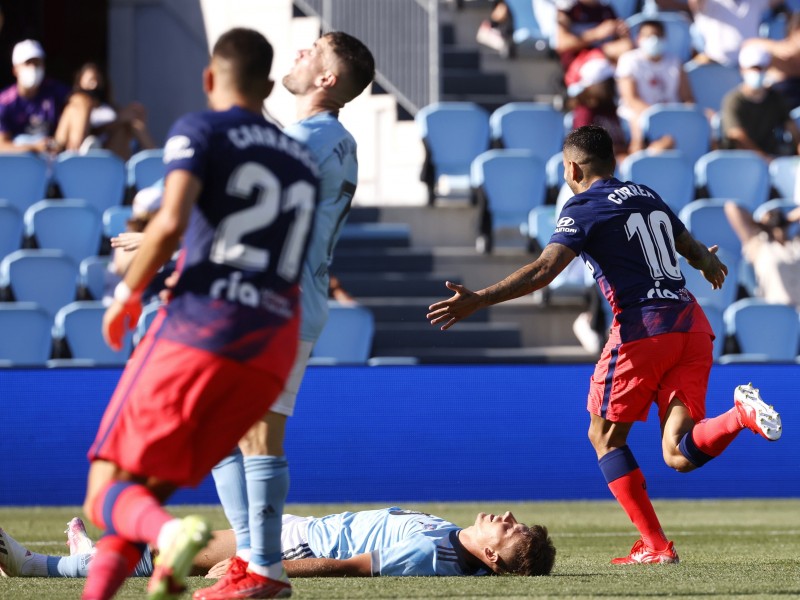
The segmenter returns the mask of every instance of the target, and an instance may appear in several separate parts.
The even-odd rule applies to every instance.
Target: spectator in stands
[[[665,52],[665,28],[663,22],[656,20],[649,20],[641,23],[637,37],[637,48],[624,53],[619,59],[616,69],[616,78],[620,99],[618,114],[629,123],[631,135],[630,151],[634,152],[645,147],[639,116],[649,107],[658,103],[694,102],[689,82],[678,57]]]
[[[134,142],[137,149],[148,149],[156,146],[147,127],[147,116],[144,106],[135,102],[119,108],[114,104],[106,77],[96,63],[89,62],[84,64],[76,74],[73,90],[58,126],[55,137],[60,146],[68,150],[84,150],[97,147],[111,150],[124,160],[128,159],[134,151]]]
[[[489,18],[482,21],[476,35],[476,40],[480,43],[499,52],[502,56],[508,56],[510,51],[512,41],[513,29],[513,20],[509,9],[504,0],[492,0],[492,7]]]
[[[35,40],[27,39],[15,45],[12,54],[13,72],[16,78],[16,83],[0,92],[0,152],[55,152],[61,150],[53,137],[69,91],[68,87],[60,82],[45,77],[45,53],[40,43]]]
[[[765,86],[765,75],[771,61],[771,57],[768,51],[759,45],[746,45],[739,54],[739,64],[744,81],[723,98],[721,117],[722,146],[726,148],[751,150],[756,152],[768,161],[781,152],[780,139],[777,130],[784,127],[791,135],[793,143],[792,154],[796,151],[800,142],[800,133],[794,121],[790,118],[789,109],[780,95],[773,90]]]
[[[753,38],[745,41],[743,47],[752,45],[761,47],[770,53],[772,59],[766,75],[767,81],[771,82],[771,88],[783,97],[787,106],[791,108],[800,106],[800,13],[794,13],[788,18],[786,35],[784,39],[778,40],[763,38]]]
[[[754,266],[758,295],[769,302],[791,305],[800,310],[800,235],[790,236],[790,228],[800,221],[800,206],[785,215],[780,209],[768,210],[757,223],[749,211],[731,200],[724,205],[725,213],[732,227],[742,242],[742,255]]]
[[[569,105],[573,114],[573,129],[588,125],[599,125],[608,131],[612,139],[617,162],[621,162],[630,151],[628,138],[617,112],[616,91],[613,66],[599,49],[595,49],[577,58],[570,66],[565,76],[565,82],[568,86],[567,91],[570,98]],[[665,136],[649,143],[648,149],[663,150],[675,146],[672,136]]]
[[[727,66],[736,67],[737,57],[744,39],[757,37],[763,13],[770,8],[782,4],[784,0],[689,0],[689,6],[693,15],[695,29],[703,41],[703,49],[695,60],[699,62],[714,62]]]
[[[610,62],[615,63],[621,55],[634,48],[625,21],[618,18],[613,8],[599,0],[556,0],[558,11],[557,16],[556,51],[559,55],[565,73],[571,64],[580,55],[598,47]]]

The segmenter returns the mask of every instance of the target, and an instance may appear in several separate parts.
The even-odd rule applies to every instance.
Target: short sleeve
[[[373,572],[382,576],[426,576],[435,575],[434,559],[436,550],[435,542],[422,536],[415,536],[393,546],[376,550],[372,555],[373,567]]]
[[[164,148],[164,161],[167,175],[174,170],[185,170],[202,179],[205,171],[208,158],[210,127],[199,115],[187,115],[182,117],[172,126]]]
[[[586,211],[583,204],[575,203],[573,197],[573,200],[568,201],[558,217],[555,230],[550,239],[550,243],[556,243],[569,247],[576,255],[581,252],[589,235],[592,221],[592,218],[587,219]]]
[[[742,124],[739,112],[740,103],[738,89],[734,87],[723,99],[721,114],[721,120],[723,131],[732,128],[741,128]]]
[[[633,77],[634,73],[634,65],[635,51],[631,50],[631,51],[626,52],[619,57],[616,69],[615,76],[618,78],[622,78]]]

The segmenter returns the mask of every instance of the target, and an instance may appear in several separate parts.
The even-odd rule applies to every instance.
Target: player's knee
[[[677,449],[673,451],[665,449],[662,455],[667,466],[679,472],[684,473],[694,470],[695,466],[684,457]]]

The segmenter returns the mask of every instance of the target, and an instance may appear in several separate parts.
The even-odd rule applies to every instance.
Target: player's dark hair
[[[375,75],[375,63],[373,55],[366,45],[352,35],[339,31],[326,33],[323,37],[327,39],[334,53],[350,76],[351,88],[351,99],[359,95],[372,81]]]
[[[215,44],[211,55],[225,62],[233,83],[239,92],[246,95],[258,96],[266,94],[274,52],[272,46],[264,36],[255,30],[244,28],[233,28],[222,35]]]
[[[655,29],[658,33],[658,37],[664,37],[665,33],[666,33],[664,23],[661,21],[653,19],[642,21],[639,26],[639,32],[643,27],[648,26]]]
[[[576,162],[588,171],[587,175],[608,175],[613,173],[616,164],[612,139],[607,131],[603,127],[595,125],[587,125],[574,130],[568,134],[563,145],[564,152],[570,151],[575,154]]]
[[[546,527],[541,525],[534,525],[529,527],[521,542],[517,544],[514,555],[498,569],[498,574],[508,574],[524,576],[541,576],[550,574],[554,565],[556,553],[556,549]]]

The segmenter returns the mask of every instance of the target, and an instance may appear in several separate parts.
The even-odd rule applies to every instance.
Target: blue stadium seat
[[[134,346],[138,345],[141,341],[157,315],[162,305],[159,301],[153,301],[144,306],[140,317],[133,335],[133,342]]]
[[[660,12],[655,14],[638,13],[626,19],[626,23],[630,31],[631,38],[636,39],[639,27],[643,21],[655,19],[661,21],[664,25],[666,33],[666,44],[668,52],[678,57],[683,64],[691,58],[692,49],[691,23],[685,14],[677,12]]]
[[[423,177],[429,189],[429,202],[433,202],[435,197],[451,193],[467,195],[469,190],[469,176],[471,163],[480,154],[489,148],[490,138],[489,115],[485,110],[476,104],[467,102],[441,102],[426,106],[417,113],[415,120],[420,130],[427,154]]]
[[[706,198],[696,200],[690,203],[680,211],[679,217],[693,236],[699,241],[707,246],[718,245],[721,250],[725,250],[732,259],[741,255],[741,242],[732,228],[724,212],[724,203],[729,199],[717,198]]]
[[[555,206],[549,205],[544,205],[533,208],[528,215],[528,221],[527,232],[530,239],[536,242],[536,243],[541,250],[547,245],[555,229],[556,217]]]
[[[89,294],[93,300],[103,300],[106,289],[113,289],[112,284],[109,283],[112,279],[119,280],[119,277],[109,272],[109,267],[112,261],[111,256],[91,256],[82,260],[79,265],[79,287]]]
[[[779,197],[784,198],[794,198],[796,182],[797,172],[800,165],[800,157],[796,156],[781,156],[773,159],[769,165],[769,173],[771,185],[777,192]]]
[[[531,0],[504,0],[511,14],[514,27],[512,38],[515,45],[524,48],[529,46],[539,50],[545,50],[548,46],[547,36],[543,32],[536,18]]]
[[[744,150],[716,150],[699,157],[695,164],[696,185],[701,188],[705,187],[709,197],[734,199],[751,212],[769,198],[770,189],[768,164],[755,152]]]
[[[487,249],[491,249],[497,233],[503,230],[511,229],[523,235],[527,233],[528,215],[533,208],[544,204],[546,191],[545,180],[545,162],[527,150],[490,150],[481,154],[473,161],[471,171],[471,186],[477,190],[481,190],[485,198],[489,220],[481,234],[489,237]]]
[[[738,255],[734,255],[721,248],[718,252],[719,259],[728,267],[729,271],[723,286],[719,289],[712,289],[711,285],[704,277],[702,273],[689,265],[683,257],[679,258],[680,269],[686,280],[686,287],[703,307],[713,307],[721,313],[736,300],[738,289],[740,264],[741,260]]]
[[[643,134],[647,140],[654,140],[668,134],[672,136],[675,140],[677,150],[683,153],[692,164],[701,156],[708,152],[710,147],[711,135],[710,125],[702,110],[694,106],[677,103],[675,104],[657,104],[650,107],[641,114],[641,123]]]
[[[790,116],[791,118],[799,128],[800,126],[800,106],[793,108],[790,112]]]
[[[59,308],[75,300],[78,274],[78,265],[63,252],[58,250],[18,250],[5,257],[0,263],[0,288],[9,288],[16,301],[37,303],[51,315],[55,315]]]
[[[618,18],[625,20],[635,15],[640,2],[639,0],[609,0],[608,4],[610,4],[614,10]]]
[[[114,351],[104,341],[102,331],[102,322],[106,307],[102,302],[92,301],[75,301],[61,308],[56,314],[53,329],[53,337],[56,343],[65,342],[69,349],[72,359],[77,359],[81,361],[91,361],[93,365],[112,366],[124,365],[130,354],[132,347],[132,337],[129,331],[124,337],[122,350]],[[70,366],[70,362],[66,361],[55,364],[51,362],[51,366]]]
[[[356,305],[351,306],[329,301],[329,319],[312,351],[312,357],[333,359],[338,364],[365,364],[370,356],[375,328],[373,314],[367,308]]]
[[[0,200],[0,259],[12,252],[21,248],[23,236],[23,221],[22,214],[15,207],[5,200]]]
[[[66,152],[59,155],[54,165],[54,177],[60,188],[64,197],[84,199],[101,214],[109,207],[121,204],[124,196],[126,180],[125,163],[110,151],[100,150],[93,150],[85,154]]]
[[[523,149],[531,151],[533,155],[545,161],[561,151],[564,133],[563,126],[563,115],[548,104],[543,103],[514,102],[503,105],[493,112],[490,117],[491,139],[501,142],[503,148],[510,149]]]
[[[152,185],[165,176],[165,166],[163,160],[164,150],[160,148],[140,151],[130,157],[126,164],[127,178],[127,186],[138,190]]]
[[[102,214],[103,236],[109,239],[118,235],[126,230],[127,226],[127,221],[132,217],[132,208],[128,205],[122,206],[115,206],[107,208]]]
[[[655,154],[642,151],[630,155],[624,159],[619,168],[622,181],[630,181],[647,185],[657,192],[665,202],[677,214],[687,204],[694,199],[695,190],[693,165],[679,152],[671,151]]]
[[[564,183],[563,151],[559,151],[547,159],[545,168],[547,185],[549,189],[559,190]]]
[[[726,309],[723,316],[727,335],[735,337],[741,351],[740,355],[723,355],[719,362],[794,362],[797,355],[800,342],[800,322],[797,311],[793,307],[779,304],[771,304],[761,299],[749,298],[737,301]]]
[[[723,310],[716,306],[710,306],[700,302],[704,312],[714,332],[715,336],[713,343],[712,357],[714,361],[718,361],[723,354],[726,336],[723,315]]]
[[[32,154],[24,153],[15,154],[0,153],[0,199],[6,200],[11,204],[22,214],[33,204],[46,196],[48,183],[47,164],[44,159]]]
[[[84,200],[65,199],[66,200],[41,200],[30,207],[24,215],[25,233],[27,237],[35,239],[38,248],[61,250],[77,264],[86,257],[98,254],[101,242],[101,216]]]
[[[689,63],[684,67],[696,104],[703,109],[710,109],[717,113],[721,110],[722,100],[727,93],[741,83],[742,78],[738,69],[714,63],[699,64],[695,63]]]
[[[28,302],[5,302],[0,304],[0,360],[4,366],[18,367],[23,366],[42,366],[50,356],[52,344],[51,336],[52,316],[36,304]]]

